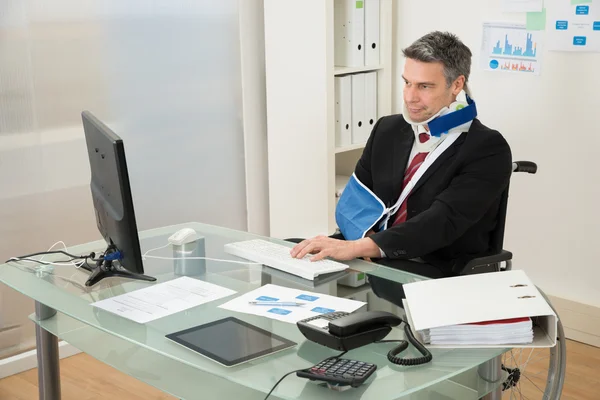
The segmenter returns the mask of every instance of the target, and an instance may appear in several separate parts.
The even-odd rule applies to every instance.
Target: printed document
[[[188,277],[181,277],[176,279],[93,303],[91,305],[140,323],[145,323],[206,303],[235,294],[235,291],[210,283]]]
[[[224,309],[267,317],[285,322],[294,323],[304,319],[326,313],[337,311],[352,312],[357,310],[366,304],[365,302],[336,297],[319,293],[315,293],[297,289],[293,289],[271,284],[267,284],[255,290],[242,295],[219,306]],[[276,305],[277,301],[285,304],[298,303],[302,305]],[[253,304],[249,302],[263,302],[269,305]]]

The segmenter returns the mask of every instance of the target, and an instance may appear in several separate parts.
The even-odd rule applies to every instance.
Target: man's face
[[[415,122],[422,122],[427,120],[438,112],[444,107],[448,106],[455,101],[458,94],[462,89],[465,77],[461,76],[448,87],[443,71],[443,66],[440,62],[427,63],[408,58],[405,64],[403,78],[405,82],[403,97],[411,119]]]

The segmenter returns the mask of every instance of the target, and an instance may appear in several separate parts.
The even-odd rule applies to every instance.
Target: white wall
[[[118,0],[98,4],[73,0],[54,0],[51,8],[39,0],[5,0],[0,6],[0,263],[12,256],[44,250],[59,239],[73,245],[99,239],[89,189],[90,174],[80,114],[82,110],[89,109],[124,139],[138,226],[139,230],[188,221],[197,221],[243,230],[249,228],[249,207],[259,216],[252,220],[252,230],[261,233],[268,227],[266,205],[261,205],[261,196],[266,199],[266,160],[264,156],[256,158],[253,153],[266,152],[264,116],[251,106],[264,104],[264,78],[261,86],[261,44],[250,42],[242,53],[241,37],[260,36],[262,26],[256,14],[262,15],[261,0],[251,0],[256,9],[250,10],[238,0],[164,0],[153,2]],[[0,359],[33,346],[33,326],[26,316],[33,311],[32,302],[0,284]],[[251,169],[246,177],[246,145],[250,146]],[[252,193],[246,196],[246,180],[252,180]],[[251,84],[242,90],[242,74]]]
[[[400,0],[395,3],[396,49],[395,112],[401,112],[403,59],[400,50],[424,34],[434,30],[448,30],[458,35],[472,50],[473,58],[470,89],[478,106],[479,117],[484,124],[500,131],[511,145],[514,160],[533,160],[539,167],[537,175],[518,174],[512,178],[505,242],[505,248],[514,252],[514,268],[525,270],[535,283],[550,295],[600,307],[600,245],[600,159],[594,149],[599,148],[600,106],[600,54],[578,54],[544,51],[541,76],[495,73],[483,71],[479,67],[483,21],[525,22],[525,14],[503,14],[501,0],[459,0],[450,2],[441,0]]]
[[[267,138],[265,51],[264,12],[264,0],[239,0],[240,43],[241,55],[243,127],[244,135],[246,198],[247,204],[248,232],[269,236],[269,206]]]

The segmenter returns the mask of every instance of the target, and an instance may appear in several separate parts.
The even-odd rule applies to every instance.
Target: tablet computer
[[[229,367],[237,365],[295,346],[297,343],[240,320],[233,316],[166,335],[167,338],[213,360],[222,365]]]

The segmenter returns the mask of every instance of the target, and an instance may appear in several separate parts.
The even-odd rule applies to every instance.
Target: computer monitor
[[[107,248],[103,255],[98,258],[94,267],[84,263],[82,267],[90,271],[91,275],[86,282],[86,286],[91,286],[106,277],[115,276],[151,281],[155,282],[156,278],[144,275],[144,270],[129,179],[123,140],[89,111],[82,111],[82,118],[91,172],[91,181],[90,185],[97,225],[99,231],[107,243]]]

